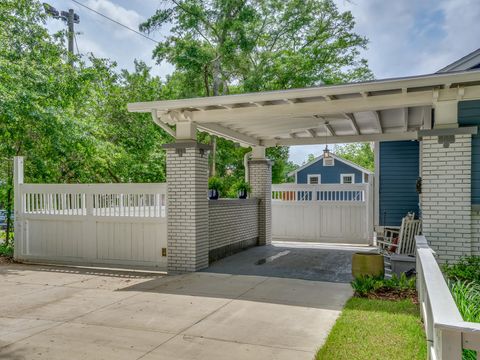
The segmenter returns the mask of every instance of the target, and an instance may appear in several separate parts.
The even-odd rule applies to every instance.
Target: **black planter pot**
[[[247,197],[247,191],[245,190],[238,190],[237,194],[239,199],[246,199]]]
[[[219,197],[219,191],[215,189],[209,189],[208,192],[208,198],[211,200],[217,200]]]

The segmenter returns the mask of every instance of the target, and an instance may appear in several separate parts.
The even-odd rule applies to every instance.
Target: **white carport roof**
[[[173,131],[164,124],[174,125],[180,122],[192,122],[201,130],[233,140],[243,145],[258,145],[263,146],[312,144],[325,143],[326,136],[328,143],[358,142],[363,141],[417,139],[419,130],[428,130],[432,128],[431,109],[437,107],[439,103],[455,103],[459,100],[480,99],[480,71],[461,72],[434,74],[339,85],[211,97],[133,103],[127,104],[130,112],[151,112],[155,122],[174,135]]]

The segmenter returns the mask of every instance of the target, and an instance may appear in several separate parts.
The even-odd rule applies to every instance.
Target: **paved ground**
[[[316,349],[321,345],[347,299],[351,296],[350,285],[338,281],[347,281],[352,250],[345,248],[334,251],[320,247],[314,248],[290,244],[276,245],[268,247],[254,248],[218,262],[207,271],[186,275],[172,276],[60,267],[8,264],[0,265],[0,359],[206,359],[211,360],[222,359],[312,359]],[[337,282],[324,282],[320,280],[332,280]]]

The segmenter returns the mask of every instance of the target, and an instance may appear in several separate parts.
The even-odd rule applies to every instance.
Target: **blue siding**
[[[480,134],[472,135],[472,204],[479,205],[480,203]],[[480,126],[480,100],[474,100],[472,101],[462,101],[458,103],[458,120],[460,126]]]
[[[304,184],[308,183],[308,174],[321,174],[321,184],[336,184],[340,183],[340,174],[355,174],[355,183],[363,183],[362,172],[342,162],[335,159],[335,166],[323,166],[323,161],[322,159],[301,170],[297,174],[297,184]]]
[[[414,212],[418,217],[419,211],[419,197],[416,191],[416,181],[419,175],[419,143],[416,141],[396,141],[392,142],[380,142],[380,153],[379,206],[380,225],[399,226],[403,217],[409,212]]]

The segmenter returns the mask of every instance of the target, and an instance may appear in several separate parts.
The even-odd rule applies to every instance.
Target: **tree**
[[[351,12],[339,12],[333,0],[184,0],[166,0],[164,6],[145,22],[140,25],[140,30],[149,33],[170,25],[170,35],[156,47],[153,54],[158,62],[167,61],[175,65],[177,71],[186,74],[190,85],[197,89],[202,82],[203,86],[200,96],[218,95],[234,92],[269,90],[370,79],[372,75],[365,59],[360,57],[360,51],[366,48],[367,40],[353,32],[355,22]]]
[[[172,98],[216,95],[254,91],[282,89],[369,79],[372,75],[365,59],[360,57],[360,51],[366,47],[367,40],[353,32],[354,20],[350,12],[339,12],[333,1],[329,0],[171,0],[164,2],[164,6],[140,26],[140,30],[149,33],[168,27],[171,34],[155,48],[153,55],[159,63],[167,61],[175,66],[176,70],[168,80],[166,86],[168,93]],[[286,181],[285,171],[288,158],[288,148],[267,150],[268,155],[274,159],[273,182]],[[229,163],[222,163],[220,157],[213,160],[220,175],[227,169],[238,169],[237,176],[241,176],[241,158]],[[218,153],[236,152],[230,142],[218,142]]]
[[[336,145],[333,152],[337,155],[341,157],[365,168],[369,170],[374,171],[374,155],[371,143],[349,143],[351,144]]]

